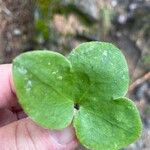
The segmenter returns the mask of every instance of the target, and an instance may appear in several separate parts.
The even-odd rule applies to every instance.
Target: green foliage
[[[62,14],[67,16],[67,15],[71,13],[75,13],[77,15],[81,22],[82,22],[88,26],[92,27],[91,26],[93,25],[93,21],[92,23],[91,20],[74,6],[72,5],[62,6],[61,1],[59,0],[36,0],[36,4],[35,19],[36,37],[36,41],[40,42],[41,38],[43,42],[48,41],[52,35],[51,36],[50,26],[52,19],[55,13],[56,14]]]
[[[44,20],[40,19],[39,19],[35,22],[35,26],[38,34],[39,33],[40,33],[39,37],[41,35],[46,41],[49,37],[49,28],[47,24],[46,24]]]
[[[40,12],[41,15],[42,13],[44,18],[45,16],[45,18],[49,15],[51,15],[48,13],[52,13],[54,7],[58,7],[56,6],[62,1],[58,0],[36,0],[38,8],[39,8]]]
[[[36,6],[35,17],[35,23],[36,35],[36,39],[37,41],[42,39],[43,43],[44,42],[49,40],[50,32],[50,20],[52,16],[53,8],[58,2],[61,2],[58,0],[36,0],[36,4],[37,8]]]
[[[124,97],[127,91],[128,85],[128,68],[124,57],[118,48],[117,48],[111,44],[102,42],[89,42],[80,45],[72,51],[70,55],[66,58],[60,54],[54,52],[44,51],[35,51],[22,54],[13,61],[13,76],[17,94],[20,103],[27,114],[37,123],[44,127],[54,129],[59,129],[67,127],[72,121],[76,132],[77,137],[82,144],[88,148],[96,150],[109,150],[107,149],[115,150],[119,149],[133,142],[140,136],[141,128],[141,122],[137,108],[132,101]]]
[[[113,13],[111,9],[106,7],[106,6],[102,8],[100,12],[102,27],[103,27],[101,31],[103,35],[104,39],[105,37],[109,32],[111,28],[112,25],[111,20],[112,22]]]

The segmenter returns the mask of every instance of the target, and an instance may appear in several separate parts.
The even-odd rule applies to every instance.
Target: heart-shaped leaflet
[[[141,120],[138,111],[133,102],[124,97],[127,91],[128,85],[128,70],[126,61],[120,50],[111,44],[102,42],[90,42],[79,45],[76,49],[75,48],[67,58],[55,52],[45,51],[35,51],[22,54],[13,61],[13,76],[17,95],[19,99],[19,102],[22,106],[24,110],[30,117],[33,120],[43,127],[54,129],[61,129],[66,127],[73,121],[77,137],[82,144],[88,148],[98,150],[116,150],[125,146],[133,142],[139,137],[141,130]],[[75,107],[79,110],[74,111]]]

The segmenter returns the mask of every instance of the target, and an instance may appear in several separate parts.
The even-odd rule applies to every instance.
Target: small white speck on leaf
[[[58,79],[61,80],[62,80],[63,77],[62,76],[58,76]]]
[[[104,51],[103,54],[103,56],[107,57],[107,51]]]
[[[18,69],[19,73],[23,74],[24,76],[27,72],[27,70],[23,67],[19,67]]]
[[[114,147],[117,148],[117,144],[115,142]]]
[[[57,73],[56,72],[52,72],[53,75]]]
[[[121,117],[117,117],[117,121],[119,122],[123,119]]]
[[[58,69],[57,71],[53,71],[52,74],[54,75],[58,73]]]
[[[28,80],[26,86],[26,91],[29,92],[31,90],[32,86],[32,81],[30,80]]]

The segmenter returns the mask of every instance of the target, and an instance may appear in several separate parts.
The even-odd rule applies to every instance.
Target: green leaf
[[[81,97],[77,97],[78,101],[77,102],[80,108],[74,119],[74,126],[76,130],[77,136],[81,143],[87,147],[98,150],[101,149],[112,149],[110,150],[121,148],[131,143],[139,137],[141,130],[141,124],[139,115],[137,110],[135,106],[132,102],[123,100],[124,101],[120,101],[127,91],[128,87],[129,78],[128,77],[128,69],[126,61],[123,55],[118,48],[113,45],[109,43],[99,42],[87,42],[89,43],[84,43],[75,48],[72,52],[68,57],[72,65],[75,72],[84,74],[88,77],[86,80],[88,84],[84,85],[82,84],[82,80],[77,80],[76,87],[82,89],[82,92],[80,93],[81,89],[77,94]],[[112,99],[118,99],[116,98],[121,98],[115,101]],[[132,114],[129,116],[127,115]]]
[[[125,98],[120,98],[115,100],[109,101],[96,101],[96,103],[93,99],[93,102],[87,98],[81,106],[79,111],[75,117],[74,122],[74,126],[76,130],[77,138],[81,140],[79,141],[83,144],[88,148],[96,150],[116,150],[124,147],[133,142],[140,136],[141,126],[141,120],[140,120],[138,111],[133,102]]]
[[[16,88],[17,95],[19,99],[19,102],[27,113],[31,118],[42,126],[46,128],[52,128],[56,129],[59,128],[63,128],[70,124],[72,120],[73,116],[74,107],[73,98],[73,89],[71,88],[73,84],[72,75],[72,70],[70,62],[63,56],[57,53],[45,51],[36,51],[32,52],[25,53],[19,56],[14,60],[13,65],[13,75]]]
[[[109,100],[121,97],[125,95],[127,91],[129,79],[128,78],[128,69],[126,61],[123,55],[118,48],[111,44],[102,42],[88,42],[80,45],[72,51],[72,52],[68,57],[69,61],[70,60],[74,70],[77,72],[82,72],[82,74],[84,74],[88,76],[90,82],[90,86],[89,87],[85,86],[84,88],[85,92],[83,96],[81,97],[79,101],[84,100],[84,98],[89,97],[95,97],[100,99],[101,100]],[[78,80],[80,86],[82,80]]]
[[[141,120],[137,109],[133,102],[125,98],[123,98],[127,91],[129,79],[128,76],[128,69],[126,61],[123,55],[118,48],[111,44],[102,42],[88,42],[81,45],[73,50],[71,54],[66,58],[60,54],[54,52],[44,51],[39,51],[29,52],[21,55],[16,58],[13,63],[13,76],[17,95],[19,99],[19,102],[22,106],[25,112],[37,123],[46,128],[59,129],[67,127],[72,121],[78,138],[81,143],[88,148],[96,150],[116,150],[130,144],[138,138],[141,132]],[[74,111],[74,106],[78,110]]]

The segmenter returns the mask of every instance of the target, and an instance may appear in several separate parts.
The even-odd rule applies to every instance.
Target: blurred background
[[[137,142],[124,149],[127,150],[150,150],[150,0],[0,0],[0,64],[7,63],[11,63],[13,58],[23,52],[38,49],[49,49],[67,55],[71,50],[82,42],[93,41],[107,41],[113,43],[121,49],[127,59],[130,75],[130,84],[127,96],[134,100],[140,112],[143,123],[143,130],[141,138]],[[79,146],[78,150],[85,150],[85,148]]]

